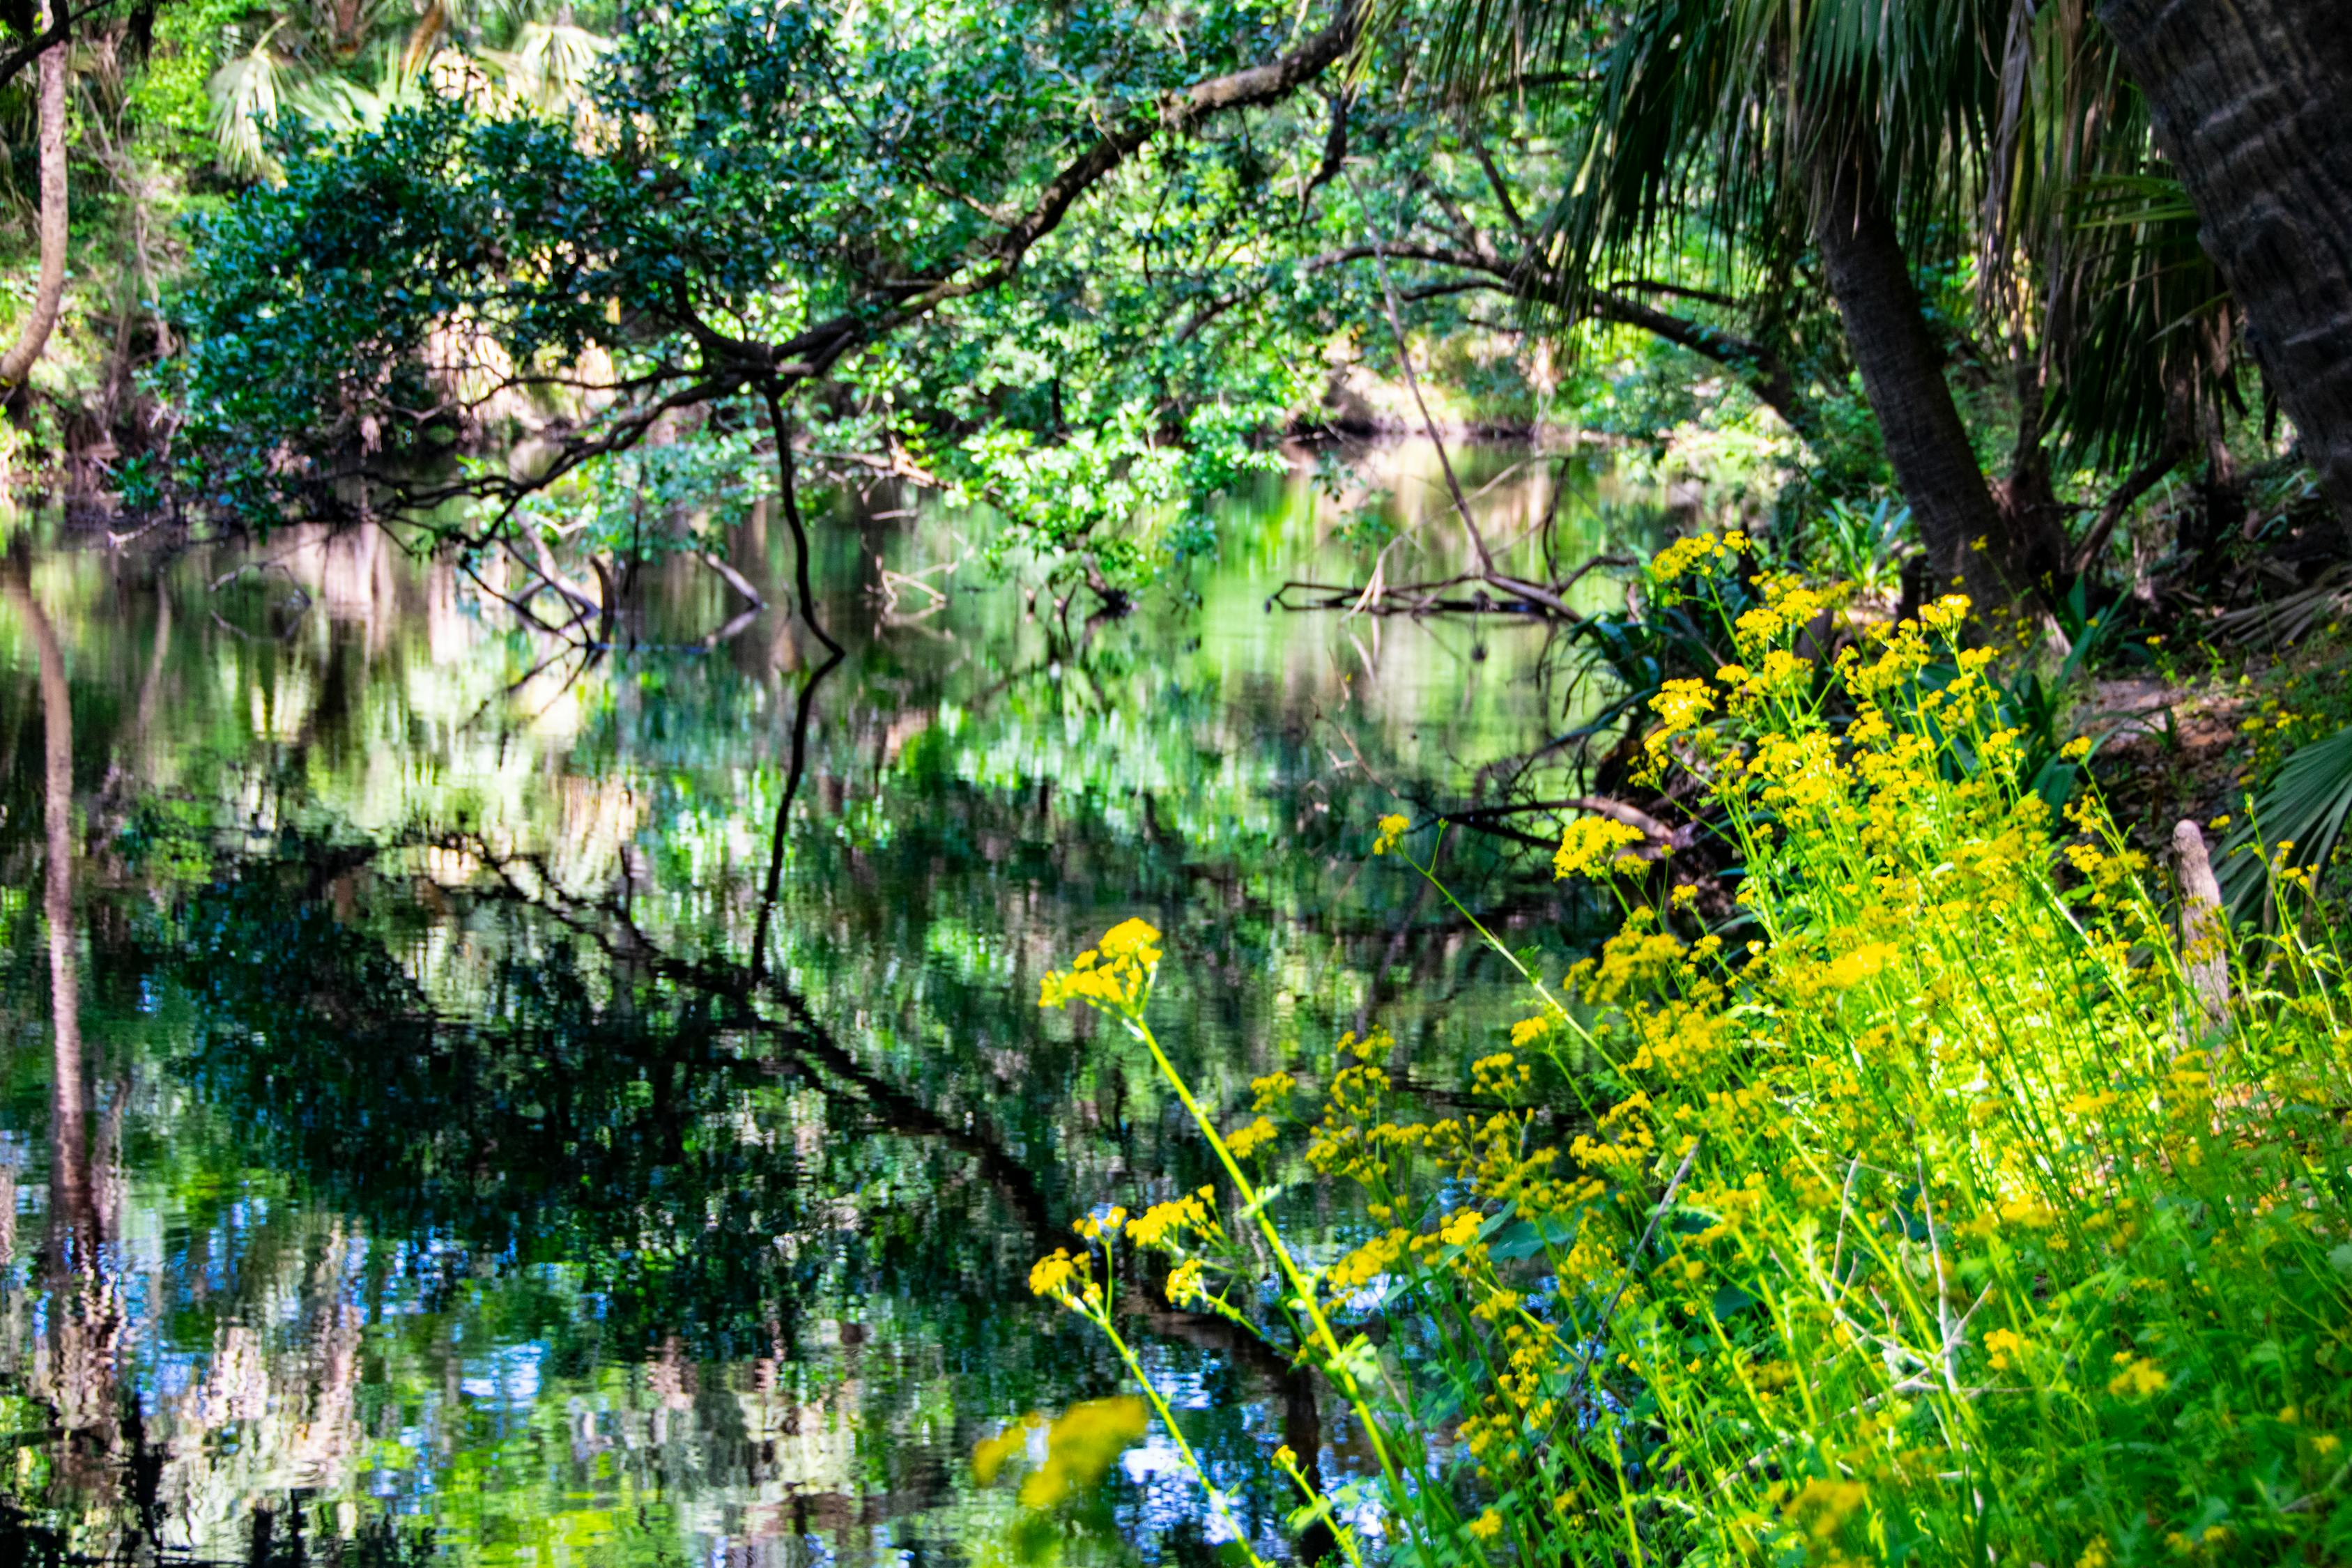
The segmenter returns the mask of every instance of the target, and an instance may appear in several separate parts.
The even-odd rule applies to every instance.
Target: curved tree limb
[[[1801,437],[1810,437],[1821,428],[1816,412],[1787,363],[1765,343],[1697,320],[1664,310],[1617,290],[1600,290],[1586,300],[1585,312],[1592,320],[1642,330],[1726,368]],[[1528,304],[1557,303],[1560,293],[1558,282],[1541,268],[1444,246],[1388,242],[1339,247],[1286,264],[1302,273],[1314,273],[1364,260],[1401,259],[1452,269],[1469,276],[1404,290],[1402,298],[1415,299],[1481,289]],[[1266,279],[1203,302],[1176,332],[1172,342],[1181,346],[1223,315],[1264,295],[1274,284],[1271,273]]]
[[[53,5],[47,7],[47,19],[39,24],[39,29],[27,41],[0,58],[0,88],[7,85],[26,68],[56,46],[68,40],[73,24],[108,7],[113,0],[95,0],[79,10]]]
[[[402,505],[422,510],[464,496],[502,500],[502,509],[462,542],[478,546],[505,525],[515,506],[583,463],[637,446],[662,413],[751,390],[782,397],[828,374],[842,360],[956,300],[993,290],[1013,279],[1029,250],[1055,231],[1075,205],[1160,135],[1187,135],[1218,114],[1278,103],[1343,59],[1360,32],[1363,0],[1340,0],[1331,22],[1296,48],[1271,60],[1164,93],[1155,110],[1110,127],[1044,184],[1001,227],[978,237],[937,275],[887,282],[835,314],[773,342],[730,333],[702,317],[684,290],[646,306],[644,320],[682,332],[696,344],[700,363],[670,365],[634,384],[651,401],[615,417],[600,435],[575,432],[561,441],[552,458],[527,479],[500,474],[414,485],[394,468],[362,468],[361,477],[395,488]],[[523,384],[520,373],[500,377],[501,387]],[[334,498],[322,490],[319,503],[331,508]]]
[[[40,50],[37,102],[40,204],[38,219],[39,268],[31,309],[16,341],[0,357],[0,388],[21,384],[45,348],[58,320],[64,290],[68,232],[68,191],[66,161],[67,81],[69,49],[65,23],[68,14],[54,0],[44,0],[44,39],[48,40]]]

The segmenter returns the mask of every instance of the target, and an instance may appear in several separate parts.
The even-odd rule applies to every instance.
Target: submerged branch
[[[1627,569],[1636,563],[1624,556],[1594,555],[1559,581],[1542,585],[1492,570],[1436,580],[1399,584],[1389,584],[1377,571],[1369,583],[1351,585],[1296,579],[1285,581],[1267,600],[1275,607],[1293,611],[1334,609],[1377,616],[1420,616],[1433,613],[1529,615],[1580,625],[1585,618],[1567,604],[1565,595],[1585,575],[1597,568]],[[1447,595],[1463,587],[1473,590],[1465,596]],[[1294,602],[1293,594],[1310,596]]]

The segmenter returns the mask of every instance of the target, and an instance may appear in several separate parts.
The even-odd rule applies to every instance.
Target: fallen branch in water
[[[764,595],[730,563],[714,552],[706,550],[695,552],[697,558],[755,609],[763,609],[767,604]]]
[[[1517,614],[1579,624],[1584,617],[1567,605],[1565,595],[1587,574],[1598,568],[1629,569],[1637,564],[1628,557],[1595,555],[1556,584],[1538,584],[1489,569],[1446,578],[1400,584],[1387,584],[1377,571],[1370,584],[1349,585],[1305,580],[1286,580],[1269,599],[1270,605],[1292,611],[1338,609],[1353,614],[1420,616],[1433,613]]]

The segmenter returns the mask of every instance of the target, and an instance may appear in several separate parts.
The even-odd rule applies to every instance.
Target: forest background
[[[2258,342],[2317,360],[2329,307],[2273,304],[2292,245],[2242,243],[2230,278],[2210,258],[2235,231],[2198,210],[2106,29],[2082,5],[1921,5],[1874,33],[1861,7],[1610,6],[990,8],[805,10],[239,6],[214,1],[20,16],[6,82],[19,362],[62,296],[62,325],[35,362],[11,365],[10,472],[241,525],[363,510],[477,543],[512,522],[608,514],[646,472],[635,448],[747,428],[774,392],[817,457],[886,469],[994,508],[1045,578],[1121,592],[1206,544],[1203,503],[1292,434],[1371,427],[1570,431],[1616,443],[1782,543],[1882,578],[1913,540],[1985,603],[2032,595],[2054,611],[2085,576],[2094,599],[2209,584],[2233,551],[2285,562],[2340,554],[2315,479],[2336,460],[2326,374],[2262,374]],[[2269,142],[2339,161],[2320,123],[2285,120]],[[51,68],[59,68],[58,157],[43,156]],[[2284,184],[2236,192],[2248,210],[2293,201]],[[501,472],[456,470],[523,441]],[[595,526],[571,552],[612,560]]]

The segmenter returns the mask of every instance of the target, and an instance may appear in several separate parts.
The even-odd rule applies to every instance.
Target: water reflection
[[[37,1268],[43,1298],[26,1394],[57,1436],[53,1458],[62,1486],[108,1504],[116,1500],[121,1438],[114,1380],[122,1307],[104,1256],[108,1230],[94,1185],[80,1009],[79,969],[74,905],[73,717],[61,650],[54,629],[20,570],[5,572],[0,582],[36,652],[42,732],[40,784],[45,868],[42,912],[49,985],[47,1235]],[[8,1218],[9,1253],[15,1253],[16,1194],[11,1191]]]
[[[1275,584],[1446,549],[1434,492],[1411,456],[1393,459],[1386,525],[1367,532],[1303,478],[1235,510],[1223,559],[1127,618],[1088,620],[951,572],[970,520],[841,518],[817,575],[845,661],[801,708],[828,652],[790,615],[791,552],[753,507],[732,552],[767,610],[691,557],[648,561],[591,657],[567,662],[457,572],[406,563],[381,534],[287,534],[254,556],[132,559],[66,550],[11,558],[0,638],[0,864],[8,869],[0,909],[8,1055],[0,1068],[0,1419],[15,1455],[0,1479],[0,1561],[772,1563],[1045,1554],[1075,1563],[1193,1560],[1212,1551],[1195,1492],[1149,1433],[1084,1498],[1041,1514],[973,1469],[981,1442],[1118,1390],[1118,1370],[1098,1344],[1026,1299],[1025,1270],[1095,1201],[1147,1201],[1206,1175],[1180,1114],[1127,1040],[1033,1006],[1043,970],[1129,913],[1171,932],[1163,1031],[1213,1093],[1309,1058],[1377,1008],[1420,1080],[1442,1085],[1507,1018],[1500,983],[1412,889],[1362,864],[1362,828],[1400,790],[1463,791],[1482,764],[1539,746],[1569,726],[1559,652],[1542,627],[1492,618],[1427,625],[1268,613]],[[1160,1300],[1142,1281],[1129,1300],[1197,1446],[1237,1489],[1269,1552],[1286,1552],[1283,1500],[1244,1483],[1276,1442],[1344,1472],[1357,1439],[1279,1355]],[[1493,838],[1448,850],[1455,879],[1519,940],[1554,942],[1574,914]],[[1598,551],[1611,523],[1534,465],[1481,495],[1496,541],[1553,514],[1555,552]],[[1302,1187],[1297,1222],[1342,1237],[1355,1218],[1336,1194]]]

